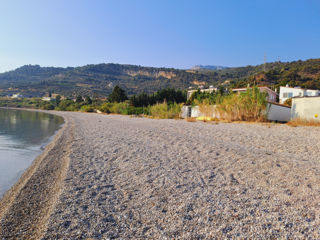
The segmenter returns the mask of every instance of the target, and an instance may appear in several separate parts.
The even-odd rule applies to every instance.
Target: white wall
[[[202,115],[199,109],[199,106],[193,106],[195,107],[189,106],[183,106],[181,110],[181,118],[185,118],[189,117],[196,118],[202,116]],[[189,110],[191,107],[191,115],[188,114],[190,114]]]
[[[306,97],[302,98],[293,98],[292,100],[291,119],[298,118],[300,118],[310,120],[319,120],[320,122],[320,97]]]
[[[291,109],[290,107],[282,106],[275,104],[270,103],[268,104],[267,113],[267,119],[270,121],[287,122],[290,120],[291,114]]]

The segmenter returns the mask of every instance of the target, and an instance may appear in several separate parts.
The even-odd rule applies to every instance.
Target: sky
[[[159,67],[170,67],[186,69],[198,64],[207,65],[237,66],[256,65],[263,63],[265,54],[268,62],[277,61],[293,61],[320,57],[320,0],[314,0],[53,0],[0,0],[0,72],[8,71],[27,64],[38,64],[42,66],[57,66],[62,67],[101,63],[117,63]]]

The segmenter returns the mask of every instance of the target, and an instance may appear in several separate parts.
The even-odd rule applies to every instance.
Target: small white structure
[[[269,102],[268,106],[267,107],[267,119],[270,121],[282,122],[286,122],[290,121],[291,115],[291,107],[285,105],[274,103]]]
[[[316,120],[320,121],[320,96],[316,96],[314,97],[296,97],[292,98],[291,119],[299,118],[307,120]]]
[[[10,97],[14,99],[15,98],[21,98],[24,96],[19,93],[16,94],[14,94]]]
[[[45,101],[54,101],[55,99],[51,97],[43,97],[42,100]]]
[[[200,92],[207,92],[212,93],[214,91],[216,92],[217,90],[218,89],[212,86],[208,86],[210,87],[207,89],[201,88],[200,86],[199,90],[200,88]],[[199,91],[195,89],[191,89],[193,90],[188,90],[187,93],[187,100],[191,97],[193,93]]]
[[[292,88],[287,85],[285,87],[281,86],[280,89],[280,90],[279,102],[282,104],[288,99],[295,97],[315,96],[319,96],[320,93],[319,90],[303,89],[300,87],[296,87]]]
[[[277,93],[271,89],[265,86],[258,86],[258,88],[260,91],[261,92],[266,92],[268,94],[267,99],[267,101],[275,103],[277,100]],[[231,90],[234,92],[246,92],[248,88],[236,88]]]

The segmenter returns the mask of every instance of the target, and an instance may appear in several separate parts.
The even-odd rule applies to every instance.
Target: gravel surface
[[[50,154],[52,163],[61,162],[60,156],[64,156],[65,164],[61,164],[52,173],[60,172],[60,181],[53,181],[59,190],[50,191],[51,182],[39,182],[41,192],[47,186],[49,195],[56,199],[51,201],[45,200],[50,206],[35,208],[31,215],[46,212],[46,217],[34,221],[16,214],[18,209],[25,209],[26,199],[34,195],[38,202],[42,202],[45,195],[35,191],[30,187],[23,192],[24,188],[38,184],[27,181],[22,189],[13,189],[12,192],[18,191],[11,203],[1,204],[7,208],[1,222],[0,238],[51,239],[226,239],[269,239],[320,238],[320,155],[320,128],[302,127],[295,128],[277,124],[230,124],[226,123],[212,124],[199,122],[195,123],[178,120],[155,120],[122,116],[74,113],[63,112],[59,114],[65,117],[68,123],[54,146],[60,146],[61,150]],[[36,179],[47,172],[38,169],[31,175]],[[41,163],[49,157],[45,155]]]

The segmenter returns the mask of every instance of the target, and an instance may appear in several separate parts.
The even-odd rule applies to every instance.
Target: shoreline
[[[54,138],[45,146],[40,155],[35,158],[32,163],[24,172],[14,185],[6,192],[0,200],[0,222],[2,226],[0,229],[0,237],[4,238],[9,237],[15,237],[11,234],[18,234],[14,236],[20,238],[19,233],[14,233],[17,226],[12,226],[15,224],[5,225],[13,217],[15,223],[17,219],[12,216],[20,217],[18,223],[30,221],[30,216],[26,215],[16,216],[18,213],[38,211],[38,213],[42,213],[46,212],[46,214],[39,214],[34,219],[38,224],[27,225],[22,234],[25,236],[25,234],[39,238],[43,233],[42,231],[45,229],[44,224],[46,224],[52,210],[54,203],[58,197],[61,190],[61,185],[65,177],[69,162],[67,151],[65,154],[65,149],[68,149],[72,139],[65,139],[67,131],[72,133],[73,129],[72,122],[66,117],[58,113],[54,113],[43,110],[31,109],[11,108],[9,109],[19,110],[43,112],[56,115],[61,117],[65,120],[62,126],[52,137]],[[27,190],[37,183],[37,188],[45,189],[48,201],[44,203],[37,204],[33,195],[38,193]],[[48,165],[57,167],[50,174],[51,179],[47,180],[55,180],[53,185],[49,186],[48,182],[42,182],[41,177],[47,173],[48,169]],[[60,159],[55,159],[51,161],[53,151],[58,156],[63,157]],[[62,142],[67,144],[62,147]],[[30,202],[33,198],[35,202]],[[10,236],[6,235],[10,232]],[[40,176],[35,177],[36,174]],[[56,149],[60,147],[62,149]]]

